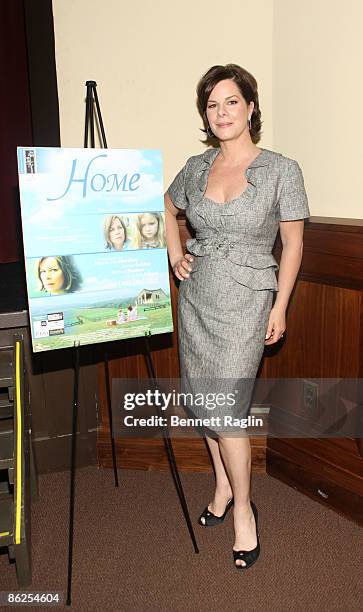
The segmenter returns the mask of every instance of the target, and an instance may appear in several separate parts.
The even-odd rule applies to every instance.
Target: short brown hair
[[[261,128],[262,124],[259,104],[258,89],[257,82],[253,75],[243,68],[235,64],[228,64],[224,66],[220,65],[216,65],[210,68],[202,77],[198,83],[197,88],[197,107],[203,121],[204,127],[202,131],[207,134],[207,138],[204,142],[209,144],[216,140],[216,137],[210,137],[207,131],[208,125],[206,114],[207,105],[210,94],[219,81],[230,79],[235,82],[247,104],[254,101],[254,109],[251,118],[251,128],[250,133],[253,143],[256,144],[261,139]]]
[[[82,284],[82,277],[76,265],[72,256],[43,256],[37,263],[36,268],[38,278],[40,282],[40,291],[46,291],[41,276],[41,267],[44,260],[50,258],[55,259],[64,276],[64,280],[62,290],[66,293],[71,293],[80,289]]]

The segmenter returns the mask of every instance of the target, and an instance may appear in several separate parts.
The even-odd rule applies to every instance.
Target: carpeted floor
[[[72,609],[83,611],[104,610],[128,612],[215,612],[219,611],[256,612],[314,611],[323,612],[361,611],[363,607],[362,567],[363,563],[362,529],[356,525],[269,476],[253,476],[253,498],[259,510],[262,553],[258,562],[244,573],[234,569],[231,550],[233,541],[231,512],[223,525],[213,529],[204,529],[196,524],[196,518],[210,499],[213,486],[213,475],[197,474],[181,474],[200,551],[199,555],[194,552],[171,477],[168,473],[119,470],[120,488],[114,489],[112,471],[89,467],[78,470],[77,480]],[[68,473],[43,475],[40,479],[40,500],[33,506],[32,521],[33,573],[32,591],[66,591],[68,526]],[[9,564],[7,554],[0,557],[0,591],[17,589],[14,565]]]

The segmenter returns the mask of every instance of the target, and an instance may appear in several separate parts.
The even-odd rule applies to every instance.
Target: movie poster
[[[32,341],[35,352],[66,348],[74,345],[75,341],[85,345],[143,336],[147,333],[157,334],[173,332],[166,244],[161,152],[156,150],[125,150],[51,148],[45,147],[18,147],[18,160],[22,224]]]

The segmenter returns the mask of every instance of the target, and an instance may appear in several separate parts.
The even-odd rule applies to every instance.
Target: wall
[[[195,86],[202,73],[215,63],[238,62],[254,74],[259,84],[264,130],[261,146],[279,151],[299,160],[304,172],[312,215],[361,218],[362,179],[360,142],[362,138],[362,123],[358,125],[356,108],[362,108],[363,94],[360,59],[363,53],[360,31],[363,15],[363,4],[358,0],[347,0],[343,7],[337,0],[232,0],[225,6],[217,0],[185,0],[179,3],[166,0],[144,1],[133,5],[114,0],[77,0],[71,1],[53,0],[62,146],[82,146],[83,136],[85,80],[97,80],[102,113],[110,147],[162,148],[165,158],[165,181],[167,185],[188,156],[202,151],[199,128],[201,124],[195,105]]]
[[[196,84],[201,75],[214,64],[237,63],[245,67],[254,74],[259,84],[265,132],[262,146],[270,147],[272,143],[272,19],[273,3],[269,0],[230,0],[225,6],[218,0],[185,0],[181,2],[170,0],[159,0],[127,3],[116,0],[79,0],[73,1],[53,0],[57,68],[60,108],[61,140],[63,146],[83,146],[85,81],[95,79],[98,85],[98,92],[109,147],[161,148],[165,157],[165,183],[166,187],[189,156],[203,151],[205,146],[200,143],[202,123],[196,109]]]
[[[313,215],[353,218],[362,218],[362,201],[363,183],[361,143],[363,139],[363,127],[359,116],[363,103],[363,82],[360,77],[362,70],[363,44],[361,33],[363,18],[363,3],[359,0],[348,0],[343,4],[337,0],[274,0],[273,52],[273,139],[274,147],[299,160],[303,168],[309,195],[310,208]]]

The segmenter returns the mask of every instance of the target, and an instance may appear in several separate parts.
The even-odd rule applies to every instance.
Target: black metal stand
[[[90,139],[90,147],[95,148],[95,121],[100,129],[100,135],[103,148],[107,148],[107,144],[105,132],[96,88],[98,84],[94,81],[87,81],[86,84],[87,89],[86,98],[85,130],[84,133],[84,148],[88,148]],[[116,458],[115,443],[113,429],[113,423],[111,405],[111,396],[109,374],[109,365],[107,352],[105,352],[104,358],[106,385],[106,389],[108,413],[110,436],[111,441],[112,457],[115,487],[119,487]]]
[[[103,148],[107,148],[107,144],[103,122],[100,109],[96,87],[97,87],[97,83],[94,81],[87,81],[86,84],[87,89],[86,100],[85,128],[84,135],[84,148],[88,148],[89,132],[90,134],[90,147],[95,149],[95,136],[94,134],[95,118],[100,129],[102,144]]]
[[[78,407],[79,365],[79,356],[80,350],[79,343],[74,343],[74,390],[73,413],[72,442],[70,480],[69,532],[68,569],[67,598],[66,602],[67,606],[71,606],[73,551],[74,521],[75,491],[76,461],[76,450]],[[97,85],[96,81],[87,81],[86,107],[84,141],[84,148],[95,148],[95,121],[99,129],[103,148],[107,148],[107,142],[96,89]],[[199,552],[178,470],[167,426],[161,425],[162,434],[174,482],[194,548],[195,553]],[[108,414],[111,442],[113,466],[115,482],[115,486],[119,487],[117,468],[112,413],[108,355],[106,351],[104,357]],[[154,390],[157,388],[157,383],[154,366],[147,335],[145,335],[145,358]],[[157,407],[158,415],[162,417],[159,405]]]
[[[119,487],[118,476],[116,459],[115,444],[113,425],[112,411],[111,396],[110,388],[109,367],[108,355],[106,351],[104,355],[105,375],[106,391],[107,399],[108,415],[111,441],[112,457],[114,476],[115,483],[115,487]]]
[[[74,367],[74,393],[73,416],[70,482],[69,525],[68,571],[67,596],[66,605],[71,606],[72,580],[73,554],[74,518],[75,496],[76,454],[77,424],[78,416],[78,394],[79,372],[79,354],[80,350],[79,345],[75,343],[74,348],[75,352]],[[100,130],[103,147],[107,149],[107,142],[96,89],[97,85],[95,81],[87,81],[86,84],[87,89],[84,140],[84,148],[88,148],[89,134],[91,148],[95,148],[95,139],[94,128],[96,119]],[[105,363],[106,385],[109,421],[111,440],[115,486],[118,487],[118,479],[111,407],[111,400],[109,379],[108,358],[105,352]]]
[[[167,426],[161,424],[160,426],[173,478],[177,491],[189,532],[194,548],[195,553],[199,553],[199,551],[191,521],[189,512],[179,474],[174,453]],[[158,386],[148,338],[151,334],[152,333],[145,334],[145,357],[149,374],[154,391],[156,390]],[[160,406],[156,405],[158,416],[162,417]],[[162,418],[160,418],[158,422],[163,423]]]
[[[67,595],[66,605],[71,605],[72,574],[74,522],[75,488],[76,455],[77,428],[78,412],[78,399],[79,377],[79,359],[80,347],[79,342],[74,344],[74,382],[73,405],[72,443],[71,454],[70,488],[69,526],[69,539],[68,562],[68,572]]]

